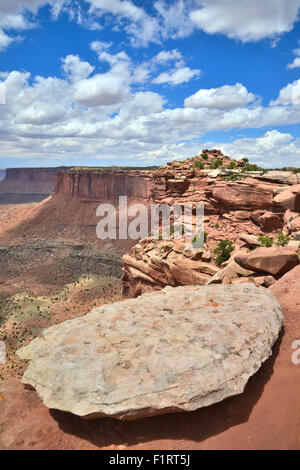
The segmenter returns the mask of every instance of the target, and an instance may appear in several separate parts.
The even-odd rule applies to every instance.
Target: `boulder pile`
[[[167,285],[200,285],[213,283],[252,282],[259,286],[268,287],[299,263],[300,233],[300,173],[276,170],[271,171],[256,169],[246,161],[237,161],[225,156],[218,150],[204,149],[199,156],[182,161],[171,162],[154,171],[151,198],[155,204],[179,205],[183,208],[187,203],[193,207],[194,213],[197,203],[204,206],[206,242],[202,249],[194,252],[190,248],[190,242],[183,237],[179,240],[170,239],[159,240],[149,237],[139,242],[123,260],[123,293],[125,297],[135,297],[143,293],[161,289]],[[216,262],[215,250],[224,239],[230,241],[234,247],[231,258],[219,266]],[[268,238],[275,240],[272,247],[268,242]],[[278,236],[281,241],[277,245]]]

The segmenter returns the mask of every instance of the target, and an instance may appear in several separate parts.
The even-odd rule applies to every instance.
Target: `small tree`
[[[276,242],[276,245],[279,246],[286,246],[290,240],[291,239],[287,234],[286,236],[283,232],[279,232]]]
[[[220,241],[218,245],[214,251],[214,253],[218,255],[216,261],[216,265],[220,266],[226,261],[230,258],[230,255],[233,250],[234,252],[234,247],[232,244],[232,242],[227,239]]]

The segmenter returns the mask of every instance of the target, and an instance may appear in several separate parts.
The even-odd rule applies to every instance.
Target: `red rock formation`
[[[245,181],[232,183],[217,183],[214,188],[212,194],[213,198],[227,207],[238,209],[268,209],[272,207],[273,203],[273,189],[276,187],[271,183],[265,183],[263,184],[254,179],[247,178]]]
[[[162,241],[158,248],[153,246],[149,251],[144,245],[149,243],[145,240],[139,243],[128,257],[124,257],[123,275],[124,295],[135,296],[145,292],[159,289],[166,285],[204,284],[214,278],[213,282],[243,282],[248,279],[259,285],[269,286],[275,280],[269,276],[258,274],[253,271],[240,273],[236,268],[235,262],[226,273],[214,275],[213,270],[207,270],[207,264],[216,269],[214,250],[221,240],[228,239],[234,244],[237,252],[247,237],[256,236],[254,245],[259,247],[258,235],[270,235],[274,238],[281,230],[286,234],[300,231],[300,227],[297,213],[293,213],[288,222],[285,213],[286,205],[277,203],[277,199],[283,200],[292,198],[291,208],[297,208],[298,186],[298,176],[288,171],[246,171],[245,162],[237,162],[224,155],[219,151],[206,149],[197,157],[183,161],[175,161],[161,167],[153,172],[152,200],[156,203],[169,205],[178,204],[182,206],[186,203],[195,205],[200,203],[204,204],[205,222],[205,230],[207,234],[207,254],[202,253],[198,260],[191,263],[191,258],[186,263],[186,256],[172,248],[165,253],[165,244],[174,243],[174,240]],[[298,255],[294,252],[293,263],[286,263],[289,270],[298,263]],[[298,242],[294,242],[294,250],[298,249]],[[240,239],[240,234],[244,234],[244,240]],[[279,274],[281,275],[286,271],[282,269]],[[255,248],[250,244],[248,250]]]
[[[117,200],[119,196],[126,196],[130,198],[149,200],[151,195],[152,176],[150,171],[138,171],[132,170],[114,171],[110,170],[96,171],[68,170],[59,172],[56,177],[53,186],[53,195],[60,195],[89,200]]]
[[[17,168],[7,169],[5,177],[0,183],[0,193],[37,194],[51,194],[54,178],[61,169],[61,168]]]

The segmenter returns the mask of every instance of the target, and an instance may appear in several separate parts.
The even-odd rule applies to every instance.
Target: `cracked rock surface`
[[[108,416],[120,419],[132,419],[175,411],[191,411],[220,401],[230,396],[242,393],[248,380],[270,355],[283,323],[281,309],[273,293],[266,289],[245,283],[238,285],[227,285],[167,287],[159,292],[146,294],[136,298],[95,308],[88,315],[67,321],[44,331],[42,335],[17,352],[21,358],[30,360],[30,364],[23,377],[23,383],[32,385],[47,407],[67,411],[86,418]]]

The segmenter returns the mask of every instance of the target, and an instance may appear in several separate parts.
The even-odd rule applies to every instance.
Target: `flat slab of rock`
[[[281,309],[272,291],[246,283],[232,286],[202,286],[168,287],[159,292],[146,294],[138,298],[103,306],[95,309],[88,315],[67,321],[44,331],[43,335],[18,351],[20,357],[31,361],[23,377],[23,383],[33,385],[47,407],[67,411],[86,418],[94,418],[108,416],[120,419],[132,419],[175,411],[190,411],[216,403],[230,396],[242,393],[248,380],[269,356],[283,323]]]
[[[299,264],[299,257],[297,253],[297,247],[287,246],[289,247],[278,247],[276,246],[267,248],[265,247],[258,248],[249,253],[242,254],[238,254],[234,259],[242,268],[251,270],[257,272],[267,273],[273,275],[282,275],[292,269]]]

